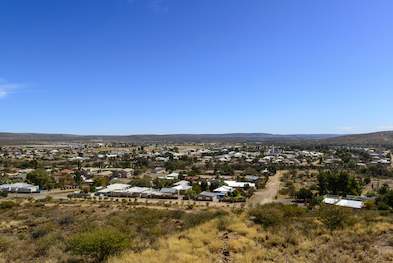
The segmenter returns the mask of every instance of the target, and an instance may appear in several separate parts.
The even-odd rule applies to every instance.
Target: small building
[[[244,178],[246,182],[250,182],[254,183],[258,181],[260,178],[261,177],[250,175],[246,175],[248,176],[244,176],[246,177]]]
[[[175,195],[177,194],[177,190],[173,188],[163,188],[160,190],[160,194],[161,193],[165,195]]]
[[[174,183],[173,189],[176,189],[176,191],[182,192],[186,191],[193,188],[191,187],[193,186],[191,186],[189,181],[183,180],[181,181],[180,181],[176,183]]]
[[[201,192],[197,197],[197,200],[202,201],[212,201],[217,202],[219,199],[220,194],[218,193],[203,191],[205,192]]]
[[[129,184],[112,184],[98,191],[97,190],[97,194],[110,195],[112,193],[117,192],[115,193],[123,192],[132,186],[128,185]]]
[[[163,176],[158,177],[161,179],[173,180],[177,180],[179,176],[179,173],[173,172],[173,173]]]
[[[235,189],[231,187],[227,186],[222,186],[218,188],[213,190],[213,192],[217,193],[221,193],[225,195],[234,191]]]
[[[244,188],[248,187],[255,188],[255,183],[245,182],[240,182],[228,180],[224,181],[225,184],[230,187],[235,188]]]
[[[322,202],[325,204],[351,208],[359,209],[364,207],[364,201],[362,197],[350,197],[344,198],[337,196],[325,196]]]

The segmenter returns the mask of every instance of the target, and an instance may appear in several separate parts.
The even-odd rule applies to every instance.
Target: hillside
[[[332,138],[328,138],[321,141],[324,143],[331,144],[341,144],[364,145],[393,145],[393,131],[384,131],[380,132],[371,133],[363,134],[359,134],[340,136]]]
[[[184,263],[191,262],[199,263],[260,262],[322,262],[329,263],[380,262],[391,262],[393,258],[393,250],[389,242],[391,242],[393,226],[390,220],[368,211],[355,211],[336,209],[326,207],[318,211],[309,211],[305,209],[291,206],[267,205],[251,209],[248,213],[237,211],[221,216],[182,232],[159,239],[156,247],[143,250],[142,252],[129,250],[120,255],[110,259],[108,263],[129,263],[144,262],[149,263],[172,262]]]
[[[315,208],[311,210],[294,206],[271,204],[249,209],[220,209],[191,207],[187,210],[179,210],[171,206],[165,209],[137,207],[131,202],[115,202],[106,204],[69,202],[65,203],[31,201],[20,201],[0,200],[0,263],[13,262],[17,263],[36,262],[134,263],[189,262],[213,263],[224,262],[323,262],[327,263],[376,262],[393,262],[393,219],[387,211],[356,210],[328,207]]]

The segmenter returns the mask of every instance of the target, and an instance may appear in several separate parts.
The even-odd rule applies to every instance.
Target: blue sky
[[[46,132],[88,134],[195,133],[256,132],[287,133],[354,133],[393,129],[393,1],[387,0],[119,0],[0,0],[0,131],[23,132]]]

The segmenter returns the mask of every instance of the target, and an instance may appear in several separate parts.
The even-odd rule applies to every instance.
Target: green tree
[[[201,189],[201,191],[205,191],[208,190],[208,184],[206,180],[202,180],[200,185]]]
[[[74,176],[74,180],[77,185],[80,185],[82,182],[82,175],[80,171],[79,170],[75,172]]]
[[[218,180],[215,180],[211,181],[209,188],[210,191],[212,191],[220,187],[220,182]]]
[[[318,185],[319,191],[321,195],[328,194],[342,195],[344,196],[349,194],[352,195],[358,195],[361,193],[362,187],[361,183],[354,176],[350,174],[346,171],[340,171],[332,170],[334,171],[328,170],[330,171],[323,171],[319,173],[318,178]]]
[[[48,174],[46,170],[42,169],[37,169],[31,172],[32,173],[27,174],[26,178],[28,182],[32,184],[37,185],[42,189],[46,189],[45,190],[51,189],[55,187],[55,182],[53,178]]]
[[[349,211],[342,208],[336,207],[330,207],[326,206],[326,207],[321,208],[319,212],[319,217],[322,222],[331,230],[336,230],[334,229],[342,228],[346,225],[350,223],[351,223]]]
[[[308,202],[312,200],[313,196],[313,192],[312,194],[311,190],[305,188],[301,188],[300,190],[295,193],[296,198],[300,200],[303,200],[304,202]]]
[[[94,181],[93,186],[96,187],[102,186],[106,186],[108,185],[110,180],[108,179],[110,178],[103,176],[101,176],[94,179]]]

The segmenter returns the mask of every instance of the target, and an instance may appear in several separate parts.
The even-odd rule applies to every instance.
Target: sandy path
[[[263,204],[270,203],[276,201],[275,196],[277,195],[280,188],[280,179],[284,173],[285,171],[281,170],[277,171],[275,175],[270,177],[264,189],[261,189],[254,193],[254,194],[248,201],[249,205],[253,206],[259,204]]]

